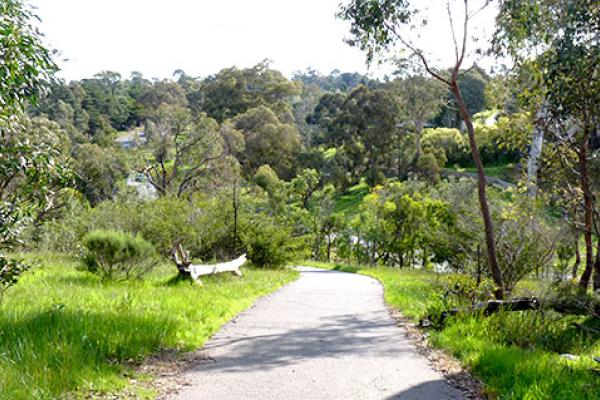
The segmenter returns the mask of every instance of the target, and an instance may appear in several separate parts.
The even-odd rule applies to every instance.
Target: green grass
[[[348,189],[348,191],[341,195],[336,198],[336,204],[335,202],[334,212],[344,214],[347,218],[351,217],[355,215],[359,212],[359,208],[364,198],[369,192],[369,186],[364,182],[362,182]]]
[[[561,315],[551,312],[505,312],[486,318],[479,315],[466,315],[450,319],[442,331],[431,331],[430,341],[434,345],[457,357],[468,368],[485,383],[487,394],[502,399],[540,399],[587,400],[598,399],[600,392],[600,378],[598,374],[598,365],[590,357],[600,355],[600,336],[586,333],[574,327],[574,323],[579,323],[600,331],[600,321],[596,319]],[[317,263],[308,263],[314,266],[358,273],[374,277],[384,285],[386,302],[414,321],[425,315],[430,304],[435,301],[433,296],[436,280],[441,279],[439,275],[425,271],[403,270],[381,267],[375,268]],[[574,362],[560,357],[560,353],[568,353],[583,356]],[[524,286],[531,289],[534,285],[533,281],[526,281]]]
[[[494,177],[510,182],[515,182],[518,178],[515,168],[513,163],[503,163],[495,165],[488,165],[484,166],[484,170],[486,175],[490,177]],[[477,171],[475,166],[458,167],[454,166],[445,168],[450,171],[455,171],[472,173],[476,173]]]
[[[18,285],[10,289],[0,307],[0,399],[52,399],[72,393],[83,395],[88,391],[109,392],[125,388],[132,370],[123,363],[139,363],[144,357],[163,349],[191,350],[199,347],[221,326],[238,313],[251,305],[255,299],[273,291],[296,277],[297,273],[290,270],[263,270],[245,269],[243,278],[222,275],[203,279],[203,287],[184,282],[172,283],[175,272],[173,266],[166,266],[145,280],[119,283],[101,281],[96,276],[76,270],[76,263],[61,256],[44,256],[44,265],[26,274]]]

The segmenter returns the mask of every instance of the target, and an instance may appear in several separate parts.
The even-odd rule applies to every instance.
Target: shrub
[[[139,278],[147,273],[157,266],[158,260],[154,247],[140,236],[124,232],[105,230],[96,230],[87,234],[82,241],[85,251],[83,257],[83,264],[88,271],[95,273],[106,279],[124,279]]]
[[[502,272],[505,289],[509,294],[518,282],[530,273],[543,271],[550,266],[554,257],[558,241],[559,232],[544,219],[543,212],[524,195],[514,196],[513,202],[503,206],[495,219],[495,238],[497,249],[498,262]]]
[[[186,250],[190,251],[192,257],[206,260],[223,257],[229,257],[231,249],[233,225],[233,211],[228,199],[221,196],[206,196],[196,195],[189,199],[180,199],[172,197],[163,197],[150,201],[128,200],[105,201],[92,208],[78,205],[67,211],[62,218],[46,222],[39,229],[39,239],[36,243],[36,249],[65,252],[76,255],[81,252],[80,245],[82,238],[91,231],[98,229],[121,231],[139,234],[153,245],[159,255],[165,257],[169,255],[175,241],[180,241],[186,244]],[[245,216],[242,212],[238,217],[240,226]]]
[[[456,306],[470,305],[487,300],[491,299],[494,291],[495,287],[492,281],[485,279],[479,282],[471,276],[464,274],[452,274],[445,277],[438,282],[438,291],[441,292],[451,305]]]
[[[285,228],[276,224],[265,215],[264,218],[249,226],[244,236],[244,243],[247,249],[247,255],[249,260],[257,267],[275,268],[283,266],[292,259],[292,250],[289,242],[290,232]]]
[[[450,164],[463,162],[469,160],[470,154],[467,139],[461,134],[459,130],[450,128],[436,128],[432,129],[425,129],[422,138],[422,145],[425,152],[429,152],[443,149],[447,160]]]

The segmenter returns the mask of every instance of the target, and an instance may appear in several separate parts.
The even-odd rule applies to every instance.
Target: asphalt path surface
[[[373,279],[359,275],[301,267],[301,277],[272,295],[259,300],[255,305],[224,326],[205,346],[203,351],[208,358],[187,370],[185,378],[191,384],[182,389],[175,399],[248,400],[269,400],[404,399],[462,399],[460,392],[450,386],[440,373],[433,370],[426,359],[419,354],[389,313],[384,303],[381,285]]]

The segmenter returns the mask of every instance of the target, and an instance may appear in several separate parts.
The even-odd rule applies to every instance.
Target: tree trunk
[[[529,196],[535,198],[537,194],[538,185],[537,184],[537,176],[539,165],[539,159],[542,153],[543,147],[543,131],[540,126],[541,122],[545,116],[545,106],[542,106],[542,109],[537,112],[536,118],[536,122],[533,129],[532,141],[527,162],[527,187]]]
[[[476,283],[476,287],[479,287],[481,283],[482,273],[480,256],[481,252],[481,247],[478,243],[477,248],[477,268]]]
[[[598,238],[597,241],[596,257],[594,265],[593,287],[593,290],[596,291],[600,290],[600,238]]]
[[[461,114],[466,126],[468,134],[472,157],[477,169],[478,179],[478,194],[481,212],[484,223],[487,252],[488,260],[493,280],[497,287],[495,294],[496,299],[502,299],[504,296],[504,289],[502,273],[500,269],[497,257],[493,229],[493,225],[487,200],[485,174],[475,138],[474,128],[461,92],[455,77],[452,81],[451,89],[456,98]]]
[[[576,279],[578,274],[578,269],[581,263],[581,253],[579,247],[579,236],[578,234],[575,243],[575,262],[572,267],[571,276],[572,274],[572,279]]]
[[[593,239],[592,235],[593,225],[593,204],[592,193],[590,184],[588,166],[589,130],[586,129],[578,152],[580,171],[580,184],[583,195],[584,205],[584,240],[586,249],[585,268],[579,283],[581,289],[585,291],[589,286],[590,279],[592,275],[594,261],[593,258]]]
[[[417,166],[421,156],[422,151],[421,146],[421,137],[423,126],[423,125],[420,121],[415,123],[415,135],[416,152],[414,161],[414,165]]]

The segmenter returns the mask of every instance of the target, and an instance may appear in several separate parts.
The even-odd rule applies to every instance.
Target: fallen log
[[[478,303],[468,308],[456,308],[444,311],[437,315],[429,315],[419,321],[419,326],[424,328],[433,326],[432,320],[436,320],[441,325],[443,325],[448,317],[458,314],[460,312],[482,312],[485,317],[500,311],[521,311],[536,310],[540,308],[540,301],[536,298],[516,298],[518,299],[506,300],[492,300]]]
[[[215,264],[192,264],[192,263],[189,257],[189,253],[185,251],[180,243],[178,243],[173,247],[172,256],[174,261],[178,269],[180,277],[191,280],[200,285],[203,285],[199,278],[202,276],[213,275],[221,273],[230,272],[237,276],[241,276],[243,275],[240,268],[246,261],[246,253],[234,260],[227,262]]]

